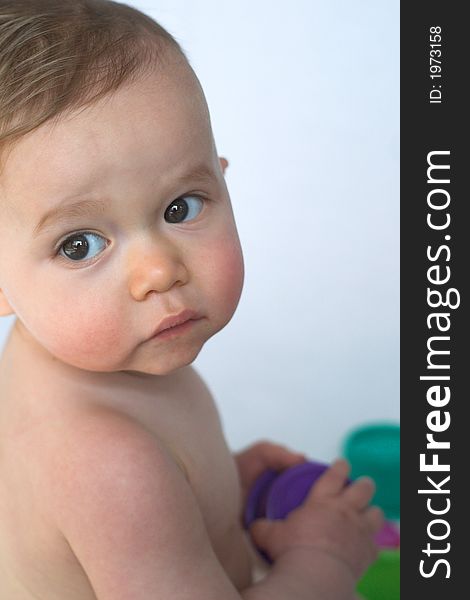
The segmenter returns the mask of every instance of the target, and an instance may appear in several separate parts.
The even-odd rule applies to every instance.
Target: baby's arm
[[[270,532],[262,522],[255,533],[276,559],[276,564],[264,580],[239,593],[229,579],[214,553],[203,519],[189,483],[165,447],[149,432],[123,416],[111,413],[80,424],[59,442],[49,473],[48,497],[51,514],[87,575],[98,600],[150,600],[160,598],[184,600],[335,600],[352,598],[355,575],[343,557],[322,544],[308,544],[312,534],[304,536],[310,518],[315,530],[314,507],[303,512],[299,508],[300,519],[280,532],[275,528]],[[363,534],[354,537],[362,543],[354,552],[361,555],[361,564],[365,563]],[[343,521],[349,534],[359,526],[351,523],[351,515],[345,515]],[[289,546],[288,537],[298,535],[298,545]],[[334,522],[330,529],[336,530],[338,525]],[[347,534],[338,537],[342,543]],[[322,519],[329,516],[326,508]]]

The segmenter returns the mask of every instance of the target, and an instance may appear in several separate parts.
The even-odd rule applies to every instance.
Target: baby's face
[[[63,362],[85,370],[106,372],[126,370],[161,375],[192,362],[206,341],[229,322],[238,303],[243,281],[243,260],[227,189],[216,152],[204,100],[190,69],[180,62],[122,89],[84,110],[61,120],[55,127],[48,122],[22,139],[9,155],[0,182],[1,211],[0,216],[0,286],[4,299],[19,318],[31,340]],[[171,335],[150,338],[164,318],[190,309],[197,320]],[[60,208],[68,212],[45,219],[48,214]]]

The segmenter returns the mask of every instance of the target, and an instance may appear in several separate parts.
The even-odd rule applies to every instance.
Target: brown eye
[[[97,254],[96,249],[98,247],[104,242],[104,246],[106,246],[105,240],[100,236],[96,234],[88,232],[81,232],[68,237],[60,247],[59,250],[62,250],[64,256],[73,261],[81,261],[86,258],[91,258]],[[96,240],[101,240],[101,244],[96,242]],[[89,256],[90,250],[93,255]]]
[[[167,208],[164,215],[165,220],[169,223],[179,223],[193,219],[197,217],[201,211],[203,206],[203,202],[202,199],[196,196],[185,196],[177,199],[170,204]]]

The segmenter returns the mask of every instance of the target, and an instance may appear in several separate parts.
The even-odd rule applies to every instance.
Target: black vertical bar
[[[465,218],[470,202],[470,196],[464,185],[467,169],[466,137],[469,130],[468,110],[464,111],[465,91],[470,81],[468,62],[469,25],[463,14],[464,3],[431,1],[401,2],[400,99],[401,103],[401,491],[401,599],[454,599],[468,596],[465,539],[470,531],[469,520],[462,511],[469,503],[466,489],[469,430],[465,416],[470,394],[465,388],[464,373],[470,371],[468,295],[468,281],[470,273],[470,228]],[[434,459],[437,470],[427,470]],[[432,354],[435,349],[450,353]]]

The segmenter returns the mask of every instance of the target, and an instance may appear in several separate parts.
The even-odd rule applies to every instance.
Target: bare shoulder
[[[196,394],[204,401],[213,404],[213,397],[209,387],[203,378],[193,366],[189,365],[178,370],[172,377],[167,379],[169,385],[179,390],[179,393],[183,393],[190,398]],[[156,378],[155,383],[158,387],[158,378]]]
[[[60,436],[62,445],[54,457],[49,457],[48,493],[50,506],[57,526],[67,540],[87,575],[100,600],[141,599],[153,597],[204,598],[235,598],[239,597],[214,554],[203,519],[189,483],[171,453],[157,436],[127,416],[99,408],[96,413],[84,415],[69,434]]]
[[[71,499],[66,495],[76,493],[80,484],[87,485],[94,484],[104,491],[106,485],[112,485],[117,492],[116,486],[121,482],[125,491],[130,494],[135,491],[135,485],[126,487],[126,477],[147,474],[140,483],[144,486],[150,463],[154,474],[158,465],[157,473],[164,474],[178,467],[170,450],[166,448],[158,436],[129,415],[97,404],[94,408],[74,415],[73,423],[69,418],[66,426],[53,433],[48,452],[45,456],[48,478],[47,485],[50,495],[55,495],[55,504],[67,503]]]

